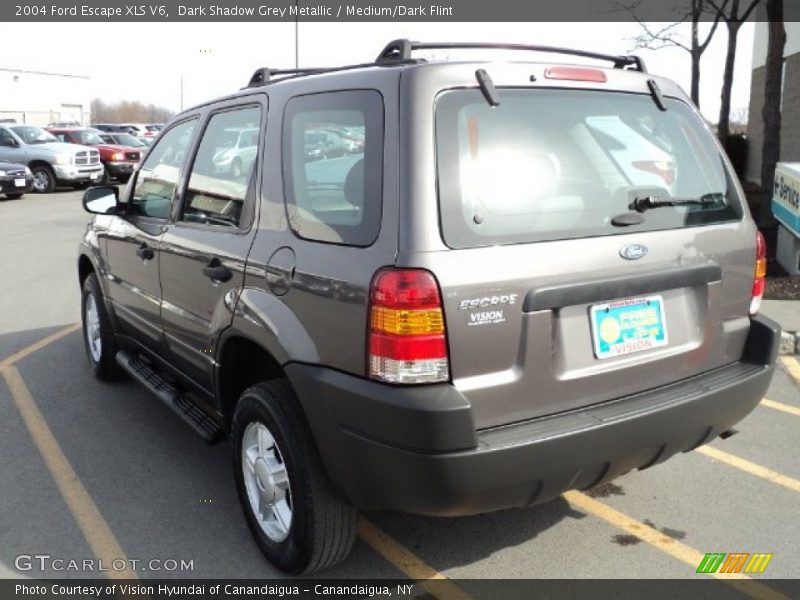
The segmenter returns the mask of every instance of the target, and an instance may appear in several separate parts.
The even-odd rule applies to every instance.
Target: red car
[[[130,177],[136,165],[140,160],[143,154],[142,149],[132,147],[109,144],[102,139],[97,131],[87,128],[47,128],[47,130],[60,140],[64,142],[94,147],[100,151],[100,159],[104,166],[103,182],[108,182],[112,177],[125,184]]]

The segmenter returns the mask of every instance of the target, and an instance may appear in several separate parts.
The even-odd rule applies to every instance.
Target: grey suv
[[[585,489],[708,443],[742,419],[759,403],[773,375],[778,327],[757,313],[764,286],[764,247],[724,152],[678,85],[647,73],[640,59],[532,46],[499,47],[577,55],[612,67],[525,62],[425,62],[412,52],[450,45],[392,42],[374,63],[312,72],[259,69],[243,91],[180,113],[166,126],[125,190],[92,188],[83,203],[95,215],[80,246],[78,262],[86,349],[91,369],[103,381],[126,373],[147,387],[208,442],[227,435],[232,443],[235,481],[249,526],[266,558],[290,574],[333,566],[347,555],[356,537],[356,510],[396,510],[427,515],[456,516],[542,503],[569,489]],[[256,159],[240,169],[217,169],[217,158],[230,144],[230,130],[258,130]],[[318,130],[345,130],[362,142],[344,156],[309,157],[307,137]]]

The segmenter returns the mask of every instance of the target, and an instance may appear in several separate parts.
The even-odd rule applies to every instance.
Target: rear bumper
[[[645,468],[710,441],[746,416],[759,402],[771,382],[777,348],[778,326],[764,317],[754,317],[742,361],[670,385],[570,412],[478,432],[474,431],[469,404],[452,386],[445,384],[411,388],[391,387],[322,368],[295,364],[286,369],[303,405],[328,473],[340,492],[357,507],[368,511],[386,509],[429,515],[464,515],[538,503],[552,499],[567,489],[584,489],[633,470]]]

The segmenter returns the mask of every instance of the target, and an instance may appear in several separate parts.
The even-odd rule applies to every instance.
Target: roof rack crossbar
[[[646,72],[645,64],[639,57],[631,55],[611,55],[580,50],[552,46],[502,43],[485,43],[469,42],[465,43],[451,42],[418,42],[405,39],[399,39],[391,42],[383,49],[376,59],[376,63],[380,64],[408,62],[412,61],[412,52],[416,50],[476,49],[514,50],[539,52],[570,55],[611,62],[615,68],[621,69],[631,65],[637,71]]]
[[[308,68],[286,69],[272,69],[264,67],[256,70],[252,76],[247,86],[248,88],[255,87],[259,87],[267,84],[272,81],[274,76],[282,76],[286,77],[307,75],[334,70],[333,68]]]

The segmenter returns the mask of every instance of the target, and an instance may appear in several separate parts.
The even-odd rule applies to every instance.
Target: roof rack
[[[405,39],[398,39],[388,43],[373,63],[367,63],[325,68],[272,69],[265,67],[257,69],[251,77],[246,88],[260,87],[276,81],[275,77],[280,76],[280,80],[316,74],[379,66],[392,66],[423,63],[424,59],[411,57],[414,50],[456,49],[484,49],[529,51],[570,55],[610,62],[618,69],[630,67],[645,74],[647,70],[642,59],[634,55],[609,55],[580,50],[549,46],[501,43],[484,43],[418,42]]]
[[[257,69],[251,77],[247,87],[258,87],[270,83],[274,76],[297,76],[308,75],[328,71],[334,69],[318,68],[288,69],[270,69],[265,67]]]
[[[482,43],[470,42],[466,43],[440,42],[418,42],[405,39],[399,39],[391,42],[381,51],[375,62],[382,65],[413,62],[412,52],[416,50],[461,49],[483,49],[529,51],[569,55],[611,62],[615,68],[621,69],[631,66],[635,70],[645,73],[647,72],[644,62],[640,57],[632,55],[610,55],[580,50],[549,46],[505,43]]]

